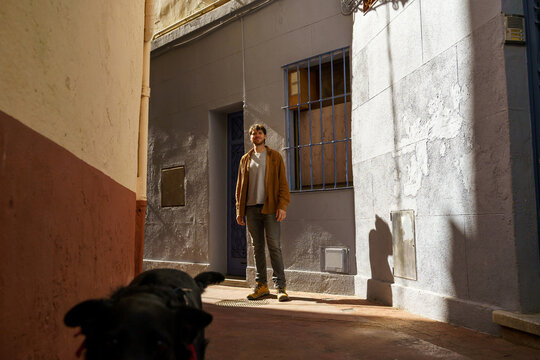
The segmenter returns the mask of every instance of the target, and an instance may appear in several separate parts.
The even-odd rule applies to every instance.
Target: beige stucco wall
[[[60,1],[3,0],[0,9],[0,48],[3,54],[0,59],[0,109],[68,150],[81,159],[104,173],[122,185],[134,191],[136,187],[138,128],[141,81],[142,77],[142,54],[144,23],[144,0],[120,0],[116,1],[98,0],[89,2],[80,0]]]

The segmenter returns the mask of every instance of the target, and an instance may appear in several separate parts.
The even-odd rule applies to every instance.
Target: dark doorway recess
[[[236,220],[235,191],[238,169],[240,160],[244,153],[244,138],[243,111],[232,113],[227,115],[228,124],[228,139],[227,143],[228,151],[227,157],[228,161],[227,212],[227,249],[228,253],[227,260],[227,274],[230,275],[245,278],[247,262],[246,261],[246,228],[237,224]]]

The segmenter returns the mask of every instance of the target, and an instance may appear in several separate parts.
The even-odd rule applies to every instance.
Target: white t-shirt
[[[266,150],[260,153],[253,152],[251,156],[249,167],[249,173],[246,205],[248,206],[260,204],[264,204],[265,194],[265,186],[266,164],[267,153]]]

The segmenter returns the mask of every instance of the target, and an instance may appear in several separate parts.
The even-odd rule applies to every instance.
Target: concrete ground
[[[540,359],[540,350],[512,344],[503,339],[420,317],[401,310],[375,304],[355,297],[295,292],[289,292],[292,301],[279,303],[274,295],[258,302],[244,299],[251,289],[225,286],[210,286],[203,295],[204,309],[215,317],[205,332],[209,341],[206,360],[240,359],[393,359]]]

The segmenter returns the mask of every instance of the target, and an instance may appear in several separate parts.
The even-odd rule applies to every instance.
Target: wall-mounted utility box
[[[185,172],[185,166],[179,166],[161,170],[161,207],[185,206],[185,192],[184,188]]]
[[[417,280],[416,256],[415,229],[415,216],[413,210],[401,210],[391,212],[392,230],[393,254],[394,272],[394,276],[413,280]]]
[[[349,273],[349,249],[345,247],[328,247],[321,249],[323,254],[323,270],[327,272],[343,273],[345,274]]]

